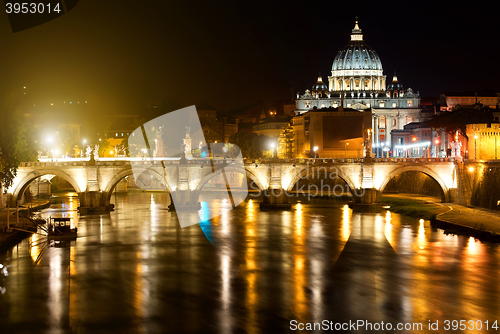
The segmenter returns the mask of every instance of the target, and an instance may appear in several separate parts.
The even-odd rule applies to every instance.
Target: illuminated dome
[[[340,50],[334,59],[332,67],[332,75],[329,79],[329,88],[333,91],[385,91],[385,76],[383,76],[383,68],[380,58],[374,50],[364,42],[362,32],[356,19],[355,27],[352,31],[350,43]]]
[[[313,91],[328,91],[328,86],[323,82],[321,74],[319,74],[317,82],[313,85],[312,90]]]
[[[400,91],[404,90],[403,85],[398,81],[396,73],[394,73],[393,80],[387,87],[387,91]]]

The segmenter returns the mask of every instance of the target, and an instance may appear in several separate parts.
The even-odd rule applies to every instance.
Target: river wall
[[[471,205],[496,210],[500,210],[500,166],[490,166],[485,164],[476,166],[473,171],[464,174],[469,176],[468,178],[471,185],[471,198],[470,203]]]

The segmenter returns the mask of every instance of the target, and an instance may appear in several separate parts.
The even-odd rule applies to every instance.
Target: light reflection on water
[[[500,317],[498,277],[500,256],[498,245],[479,242],[469,237],[446,235],[440,230],[432,230],[428,222],[384,211],[377,213],[356,213],[347,206],[333,206],[330,202],[296,203],[290,212],[261,212],[257,200],[249,200],[229,212],[230,203],[212,200],[209,195],[202,195],[202,223],[180,230],[174,213],[168,212],[168,195],[159,193],[134,194],[113,196],[117,209],[109,215],[79,217],[74,209],[78,206],[76,197],[43,211],[45,216],[70,215],[79,229],[78,241],[56,247],[46,247],[42,237],[35,235],[18,246],[0,256],[0,290],[5,287],[5,293],[0,296],[0,322],[12,330],[24,323],[33,323],[37,330],[48,330],[108,327],[125,330],[144,331],[152,326],[173,331],[202,332],[210,322],[211,332],[282,332],[289,330],[289,321],[354,320],[423,322],[452,319],[496,319]],[[214,213],[223,213],[214,219],[205,220]]]

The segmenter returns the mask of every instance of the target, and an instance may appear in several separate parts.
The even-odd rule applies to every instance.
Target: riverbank
[[[469,235],[481,240],[500,242],[500,212],[476,207],[468,207],[452,203],[439,203],[437,198],[419,195],[403,194],[387,194],[382,197],[382,204],[386,206],[390,206],[389,210],[393,212],[420,218],[430,220],[433,227],[437,227],[446,231],[444,233]]]
[[[382,197],[382,205],[387,207],[392,212],[406,215],[421,219],[432,220],[439,214],[449,211],[448,208],[437,202],[439,199],[435,197],[407,194],[384,194]]]
[[[10,248],[27,237],[31,235],[30,233],[17,230],[6,231],[7,225],[7,208],[0,208],[0,252],[3,252]],[[32,224],[25,216],[28,210],[39,210],[50,206],[49,200],[43,199],[36,199],[31,203],[27,203],[20,206],[19,209],[20,213],[19,218],[19,224],[21,228],[32,225]],[[16,208],[9,208],[9,226],[12,227],[17,225],[17,221]]]

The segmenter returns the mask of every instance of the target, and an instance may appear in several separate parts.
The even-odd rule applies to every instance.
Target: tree
[[[239,147],[244,158],[255,159],[261,158],[268,149],[269,143],[273,140],[269,137],[264,135],[258,135],[255,133],[251,133],[243,131],[239,131],[229,137],[228,142],[234,144]],[[234,153],[230,151],[231,154],[234,155]],[[236,148],[231,148],[232,151]]]
[[[482,104],[469,107],[462,107],[450,112],[444,112],[439,115],[433,117],[433,118],[427,122],[430,127],[443,129],[453,136],[459,129],[464,135],[466,132],[466,124],[491,123],[493,119],[492,113],[490,107],[482,107]]]
[[[3,103],[0,106],[0,113],[3,117],[0,117],[0,182],[5,189],[11,186],[14,178],[17,174],[17,169],[21,162],[26,161],[35,161],[37,157],[37,147],[33,135],[34,131],[29,126],[25,120],[22,111],[13,93],[2,99]]]

